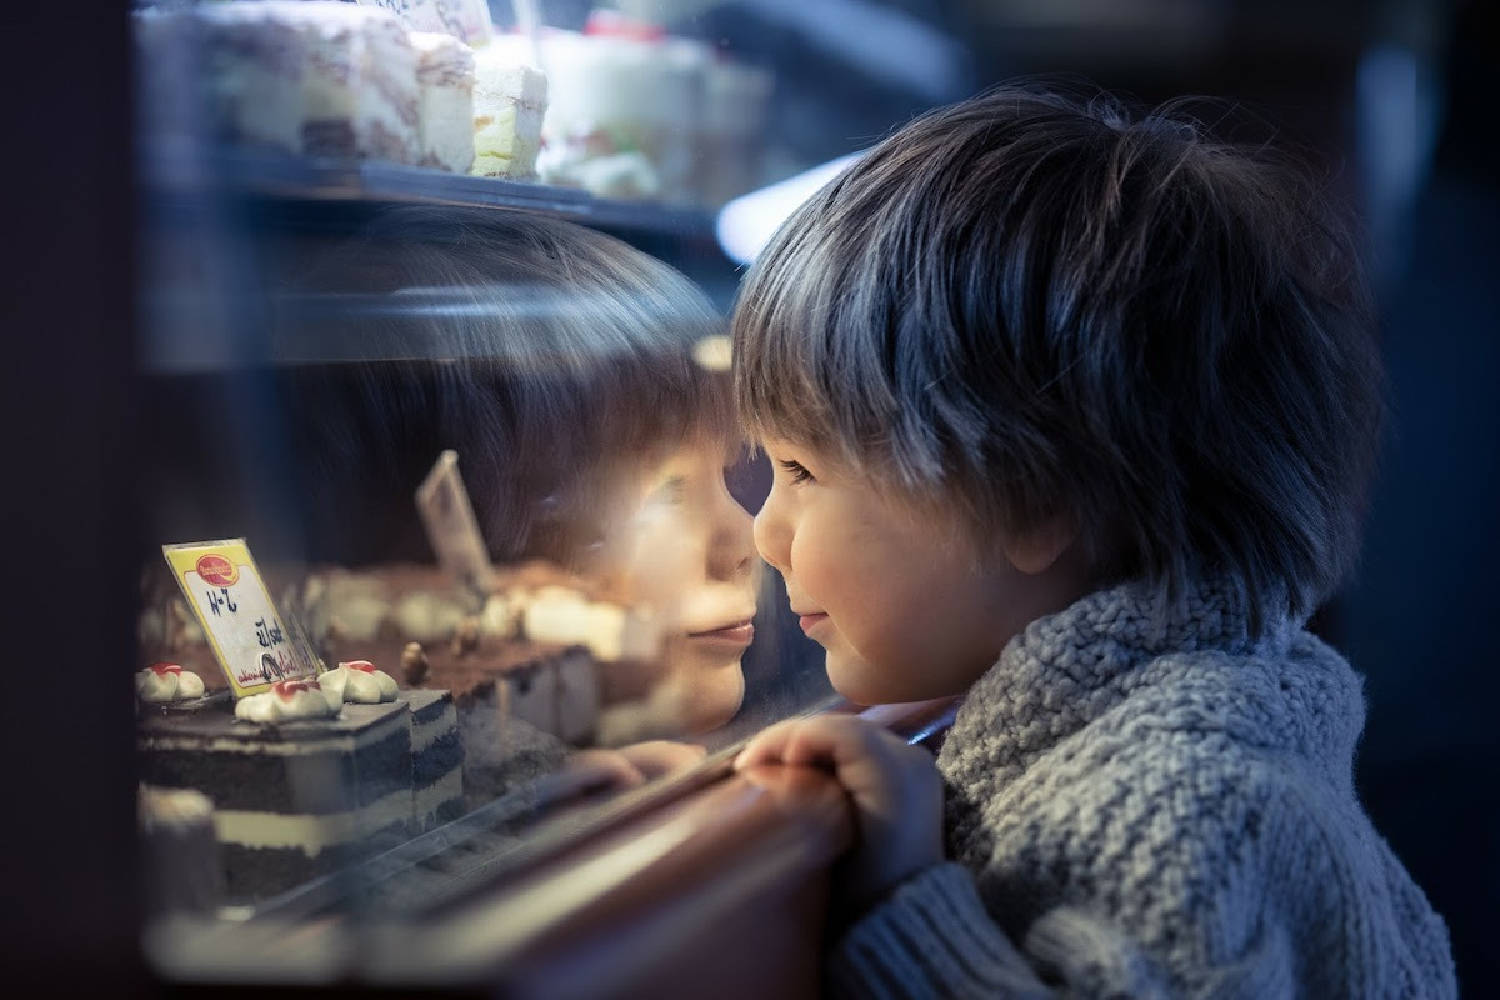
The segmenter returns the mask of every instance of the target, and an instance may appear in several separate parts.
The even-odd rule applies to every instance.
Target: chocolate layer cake
[[[234,899],[262,899],[331,870],[367,852],[397,843],[409,832],[412,818],[411,708],[404,700],[374,705],[345,705],[336,718],[259,724],[237,720],[222,709],[149,716],[139,722],[138,735],[143,781],[158,787],[198,789],[213,801],[215,827],[223,855],[227,894]]]
[[[522,720],[571,744],[591,743],[600,710],[599,662],[580,643],[536,642],[523,636],[529,610],[540,605],[534,595],[558,591],[562,573],[535,565],[497,577],[498,592],[483,598],[431,567],[396,565],[365,571],[326,570],[307,576],[296,611],[327,663],[362,658],[411,684],[451,689],[463,716],[480,704]],[[611,648],[647,643],[610,634]],[[578,606],[596,610],[607,606],[578,597]]]
[[[410,705],[413,802],[413,821],[416,829],[424,831],[459,817],[463,811],[463,793],[462,770],[464,755],[457,711],[450,691],[416,689],[401,693]]]
[[[185,789],[160,789],[141,786],[138,793],[138,825],[143,868],[147,874],[145,900],[147,915],[158,916],[174,912],[212,914],[223,901],[224,878],[210,799],[198,792]]]

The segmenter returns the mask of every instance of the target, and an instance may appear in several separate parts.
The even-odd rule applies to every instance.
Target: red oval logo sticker
[[[195,569],[200,578],[215,586],[231,586],[238,582],[240,574],[237,566],[225,557],[215,554],[207,554],[200,557],[197,561]]]

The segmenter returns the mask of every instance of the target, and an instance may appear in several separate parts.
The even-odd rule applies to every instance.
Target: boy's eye
[[[780,460],[778,464],[791,475],[793,483],[801,483],[815,481],[811,473],[799,462],[795,460]]]

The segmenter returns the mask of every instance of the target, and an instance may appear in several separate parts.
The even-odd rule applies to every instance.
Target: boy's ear
[[[1046,571],[1062,556],[1078,537],[1078,531],[1072,519],[1064,515],[1058,515],[1045,521],[1025,532],[1003,535],[1003,549],[1007,559],[1017,570],[1028,575],[1037,575]]]

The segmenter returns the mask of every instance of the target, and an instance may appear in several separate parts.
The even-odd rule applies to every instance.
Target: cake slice
[[[364,7],[368,17],[363,30],[364,50],[360,65],[359,113],[369,132],[367,153],[370,157],[414,165],[419,159],[420,94],[417,80],[417,54],[400,19],[384,10]]]
[[[155,787],[199,790],[213,802],[215,828],[224,864],[227,895],[236,900],[263,899],[330,871],[369,852],[396,843],[408,833],[412,818],[411,721],[408,703],[402,700],[372,705],[345,705],[335,718],[258,723],[235,718],[227,706],[190,713],[148,716],[140,721],[137,736],[142,780]]]
[[[498,40],[475,53],[475,80],[473,94],[475,158],[470,172],[476,175],[528,180],[534,179],[547,100],[547,79],[540,71],[522,61],[518,49]]]
[[[473,101],[475,74],[474,50],[449,34],[436,32],[411,32],[409,36],[417,56],[417,80],[419,88],[419,118],[418,165],[467,174],[475,159],[475,139]]]
[[[410,707],[414,830],[425,831],[457,818],[463,813],[463,793],[462,770],[464,754],[455,702],[452,693],[446,690],[415,689],[402,692]]]
[[[196,7],[177,42],[189,41],[201,60],[202,86],[211,138],[231,144],[264,147],[291,153],[300,152],[304,107],[303,76],[308,54],[305,37],[297,22],[282,9],[287,3],[215,3]]]

